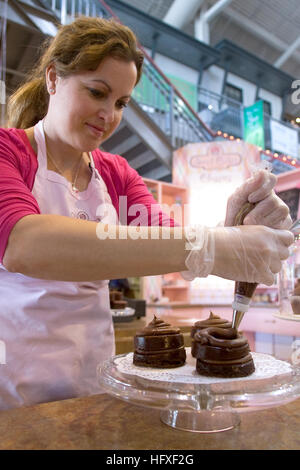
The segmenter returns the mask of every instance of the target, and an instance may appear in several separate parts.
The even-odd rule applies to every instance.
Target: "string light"
[[[261,147],[257,147],[259,152],[262,152],[269,156],[269,157],[280,160],[294,166],[298,165],[300,168],[300,162],[295,159],[293,159],[293,157],[289,155],[282,155],[284,154],[279,155],[277,152],[273,153],[270,149],[263,150],[263,148]],[[228,139],[232,141],[241,142],[242,138],[236,137],[232,135],[229,136],[228,133],[218,130],[215,135],[221,136],[221,135],[226,139]],[[299,124],[300,122],[300,117],[298,119],[297,117]]]

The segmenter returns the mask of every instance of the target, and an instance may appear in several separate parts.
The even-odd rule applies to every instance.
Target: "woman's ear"
[[[52,64],[48,66],[45,73],[46,77],[46,82],[48,93],[51,95],[55,94],[56,90],[57,79],[57,75],[56,71],[55,66],[56,65]]]

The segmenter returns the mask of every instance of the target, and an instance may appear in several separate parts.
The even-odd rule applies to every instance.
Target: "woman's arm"
[[[33,277],[66,281],[89,281],[161,274],[186,270],[185,262],[187,257],[189,272],[194,277],[212,274],[228,279],[261,283],[271,285],[274,281],[274,274],[280,272],[282,260],[287,259],[289,255],[288,247],[293,243],[294,237],[291,232],[262,226],[221,227],[211,228],[199,227],[194,235],[188,236],[193,251],[187,252],[186,247],[185,231],[180,227],[154,227],[114,226],[54,215],[28,215],[18,221],[11,232],[3,261],[4,265],[9,271],[18,272]]]
[[[150,227],[105,226],[94,222],[80,220],[58,215],[29,215],[20,219],[11,231],[3,260],[3,264],[9,271],[21,273],[28,276],[44,279],[67,281],[92,281],[104,279],[124,278],[132,276],[154,275],[184,270],[187,253],[185,249],[185,239],[182,235],[182,228]],[[98,237],[96,232],[98,226]],[[136,239],[139,234],[140,238]]]

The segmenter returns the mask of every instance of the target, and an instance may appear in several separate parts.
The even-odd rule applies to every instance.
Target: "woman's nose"
[[[102,105],[98,112],[99,117],[105,120],[106,123],[111,123],[114,121],[114,117],[115,109],[114,104],[109,102],[106,102],[106,103]]]

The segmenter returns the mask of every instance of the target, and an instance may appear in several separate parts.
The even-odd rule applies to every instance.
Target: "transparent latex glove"
[[[260,283],[271,286],[275,280],[275,274],[281,270],[282,261],[289,257],[289,246],[295,241],[292,233],[286,230],[279,230],[259,225],[260,226],[218,227],[214,228],[198,227],[195,235],[195,227],[190,235],[186,230],[186,236],[189,241],[188,247],[189,251],[185,263],[188,270],[181,273],[184,279],[192,280],[196,277],[205,277],[209,274],[236,281],[243,281],[251,283]]]
[[[275,193],[273,189],[277,181],[276,176],[265,170],[260,170],[247,180],[228,198],[225,225],[226,226],[233,226],[235,218],[237,214],[245,202],[257,203],[253,210],[245,217],[243,225],[264,225],[272,228],[285,229],[291,228],[292,220],[290,216],[288,207]]]

